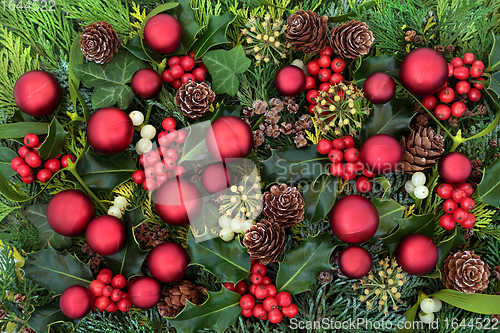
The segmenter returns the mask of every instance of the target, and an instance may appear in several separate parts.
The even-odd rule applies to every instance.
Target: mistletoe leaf
[[[337,194],[337,183],[336,178],[326,175],[324,175],[318,179],[318,181],[309,183],[303,187],[303,195],[305,203],[305,215],[309,223],[315,223],[320,221],[325,218],[335,203]]]
[[[496,159],[494,162],[486,167],[483,178],[481,182],[478,186],[479,199],[483,202],[489,205],[496,207],[500,207],[500,159]]]
[[[434,297],[453,306],[472,312],[482,314],[493,315],[500,312],[500,304],[499,300],[500,298],[498,295],[478,294],[480,293],[469,294],[449,289],[442,289],[428,297]]]
[[[208,50],[212,47],[217,45],[229,43],[226,37],[226,31],[229,25],[236,17],[228,11],[221,16],[215,16],[211,15],[209,23],[206,30],[194,44],[193,46],[194,58],[197,59],[203,57]],[[209,70],[210,74],[214,75],[213,74],[208,66],[207,67]],[[204,62],[206,64],[205,59]]]
[[[66,140],[68,134],[61,125],[55,117],[49,126],[49,130],[48,135],[42,144],[37,150],[42,160],[46,160],[54,158],[59,155],[63,152],[63,144]]]
[[[434,214],[425,214],[423,215],[413,215],[408,218],[397,218],[395,219],[398,224],[398,228],[396,232],[382,239],[383,241],[384,247],[392,253],[394,253],[400,241],[405,237],[412,234],[422,234],[427,236],[433,239],[434,231]]]
[[[378,212],[379,216],[379,225],[377,230],[373,238],[382,238],[387,236],[398,224],[396,221],[396,218],[402,218],[404,213],[404,207],[399,204],[393,200],[383,200],[375,198],[371,201],[375,206]]]
[[[25,135],[31,133],[38,135],[43,135],[48,133],[49,128],[47,123],[37,122],[21,122],[17,123],[6,124],[0,125],[0,139],[7,139],[24,138]]]
[[[36,307],[30,318],[27,322],[28,326],[34,330],[39,333],[49,333],[51,324],[62,322],[70,322],[75,326],[81,319],[74,320],[67,317],[61,311],[58,303],[37,307]]]
[[[16,175],[16,171],[14,171],[11,167],[11,162],[14,158],[18,157],[17,153],[10,149],[5,147],[0,147],[0,174],[2,174],[5,178],[9,178],[15,175]]]
[[[31,206],[27,207],[24,214],[28,219],[35,227],[38,231],[39,246],[42,247],[48,242],[50,245],[56,249],[60,249],[68,247],[72,245],[72,241],[70,237],[66,237],[59,234],[54,231],[50,226],[47,219],[46,214],[48,204],[36,204]]]
[[[454,236],[450,239],[445,242],[440,243],[437,247],[439,252],[439,258],[436,269],[440,270],[444,263],[444,262],[450,251],[454,250],[458,246],[465,243],[464,233],[462,227],[458,227],[454,229]]]
[[[396,54],[384,54],[378,56],[362,59],[362,62],[358,69],[353,73],[354,78],[353,83],[354,84],[361,88],[366,78],[370,75],[377,72],[383,72],[396,77],[399,77],[398,69],[401,62],[397,59]]]

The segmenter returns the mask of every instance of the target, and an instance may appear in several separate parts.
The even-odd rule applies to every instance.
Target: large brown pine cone
[[[245,233],[243,244],[248,248],[247,250],[251,259],[257,259],[261,264],[266,265],[271,262],[277,262],[279,257],[284,250],[286,244],[285,241],[285,233],[283,228],[279,224],[269,220],[264,219],[260,222],[250,227]]]
[[[312,11],[305,11],[301,9],[287,19],[287,30],[284,32],[288,42],[294,51],[301,51],[305,53],[312,54],[318,52],[326,46],[328,41],[327,37],[328,27],[327,28],[328,17],[324,16],[321,17]]]
[[[334,28],[331,32],[330,41],[330,45],[335,53],[344,58],[348,58],[355,59],[368,53],[374,40],[373,35],[366,23],[353,20],[351,20]]]
[[[269,219],[271,219],[284,228],[293,225],[302,221],[304,217],[304,201],[302,196],[296,187],[290,187],[285,184],[278,185],[273,185],[269,191],[264,194],[263,198],[264,202],[263,209],[263,214]]]
[[[101,22],[92,23],[85,27],[79,42],[81,45],[81,50],[87,60],[94,61],[99,64],[103,64],[111,60],[118,49],[120,42],[117,34],[113,29],[112,25],[104,21],[99,21]]]
[[[409,173],[419,172],[432,167],[435,165],[444,152],[443,136],[436,134],[432,128],[419,127],[417,131],[412,130],[408,138],[402,137],[401,142],[403,153],[403,164],[404,172]]]
[[[204,113],[209,110],[210,106],[215,98],[215,94],[210,87],[205,82],[199,83],[192,81],[188,81],[181,86],[177,92],[175,99],[178,109],[182,111],[183,114],[195,120],[203,116]]]
[[[206,296],[206,287],[199,286],[190,281],[184,280],[171,285],[163,291],[163,297],[157,305],[160,313],[163,317],[174,317],[181,312],[185,305],[187,300],[188,300],[196,305],[200,305],[205,294]]]
[[[475,293],[482,293],[488,286],[489,282],[490,270],[487,264],[484,263],[479,256],[474,253],[474,251],[466,251],[462,252],[458,252],[453,255],[450,255],[445,259],[442,271],[442,278],[445,288],[452,289],[470,294]]]

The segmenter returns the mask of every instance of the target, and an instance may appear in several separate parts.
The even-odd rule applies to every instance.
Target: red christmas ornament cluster
[[[128,291],[130,300],[133,305],[141,309],[148,309],[156,306],[160,299],[161,295],[162,289],[158,281],[152,278],[147,276],[142,276],[134,279],[129,282],[129,289]]]
[[[93,299],[92,295],[88,289],[82,286],[78,285],[73,285],[64,290],[60,297],[59,304],[61,310],[64,315],[72,319],[77,319],[85,317],[91,310],[93,305]]]
[[[367,139],[363,144],[360,151],[360,159],[365,168],[377,175],[384,175],[395,171],[399,163],[401,162],[403,154],[401,147],[398,141],[391,136],[386,134],[376,134]]]
[[[398,262],[405,271],[413,275],[425,275],[434,269],[437,264],[439,257],[439,251],[433,240],[426,236],[421,234],[414,234],[405,237],[398,245],[396,252],[396,257]]]
[[[134,131],[134,127],[131,118],[123,111],[114,107],[106,107],[108,108],[103,108],[94,113],[90,118],[87,125],[87,136],[89,144],[100,153],[107,154],[116,154],[121,152],[127,148],[132,141]]]
[[[363,84],[363,91],[365,96],[371,103],[376,104],[384,104],[390,101],[394,97],[396,89],[395,83],[391,76],[385,73],[381,72],[376,72],[367,77]]]
[[[41,70],[32,70],[20,76],[15,85],[13,91],[14,99],[19,108],[25,113],[33,117],[42,117],[48,115],[57,109],[60,103],[62,95],[62,90],[60,85],[55,77],[49,73]]]
[[[457,223],[467,229],[472,229],[475,223],[476,219],[475,215],[469,211],[474,208],[475,203],[471,196],[474,191],[473,187],[467,183],[463,183],[457,186],[453,186],[447,183],[439,185],[437,192],[440,197],[445,200],[443,207],[445,214],[440,219],[440,226],[446,230],[450,230],[454,229]]]
[[[110,256],[120,251],[125,246],[127,239],[127,231],[124,223],[116,217],[108,215],[101,215],[91,221],[86,230],[86,240],[88,245],[94,252],[103,256]]]
[[[177,19],[170,15],[166,14],[157,14],[147,21],[144,27],[144,39],[148,47],[155,52],[162,54],[166,54],[174,52],[179,47],[182,42],[183,36],[183,28]]]
[[[99,273],[96,279],[91,282],[90,287],[90,291],[93,298],[93,311],[108,312],[114,312],[118,311],[127,312],[131,309],[131,299],[128,292],[124,291],[129,285],[125,277],[120,274],[113,276],[112,271],[108,269],[102,269]]]
[[[142,68],[135,72],[131,79],[131,86],[132,90],[137,97],[143,99],[148,99],[156,97],[160,92],[162,88],[162,78],[157,72],[152,69],[148,68]]]
[[[165,242],[155,247],[150,253],[148,261],[148,268],[155,279],[165,283],[173,283],[178,281],[185,275],[190,260],[189,255],[185,249],[179,244],[171,242]]]
[[[201,59],[195,60],[192,50],[188,56],[175,56],[169,59],[168,62],[169,68],[162,73],[162,77],[164,81],[171,84],[174,89],[178,89],[185,83],[189,81],[203,82],[208,74],[208,70]]]
[[[468,157],[462,153],[456,152],[452,152],[446,154],[440,159],[438,167],[438,172],[442,179],[446,182],[452,184],[460,184],[466,181],[470,175],[472,171],[472,166],[470,161]]]
[[[372,258],[367,250],[359,246],[352,246],[345,248],[341,253],[339,257],[339,267],[342,273],[348,277],[352,279],[358,279],[362,277],[368,273],[372,267]]]
[[[233,163],[247,156],[253,147],[254,141],[252,131],[249,125],[240,118],[232,116],[223,116],[212,123],[206,135],[206,143],[209,153],[217,160],[224,163]]]

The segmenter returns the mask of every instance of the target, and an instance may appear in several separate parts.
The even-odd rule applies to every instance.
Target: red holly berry
[[[112,278],[111,284],[113,288],[117,289],[121,289],[125,287],[127,282],[124,276],[120,274],[118,274]]]
[[[255,295],[255,291],[256,285],[254,285],[252,284],[249,288],[249,292],[253,295]]]
[[[437,98],[433,95],[428,95],[424,97],[422,101],[422,105],[428,110],[432,110],[436,107],[437,103]]]
[[[470,86],[469,82],[465,81],[460,81],[456,84],[455,88],[457,93],[460,94],[467,94],[470,90],[471,87]]]
[[[325,139],[321,139],[318,143],[317,146],[317,150],[320,154],[324,154],[324,155],[328,154],[333,147],[333,145],[331,141]]]
[[[257,264],[252,265],[251,269],[251,273],[254,274],[259,274],[262,276],[266,275],[267,271],[267,267],[266,266],[259,263],[255,263]]]
[[[316,100],[319,96],[319,92],[320,91],[312,89],[314,90],[309,90],[306,95],[306,100],[310,103],[316,103]]]
[[[224,285],[225,288],[230,291],[236,292],[236,289],[234,283],[230,282],[226,282]]]
[[[54,174],[60,170],[61,168],[61,164],[58,159],[53,158],[48,160],[44,163],[44,167],[49,170]]]
[[[241,281],[239,281],[235,286],[235,290],[238,294],[243,295],[247,294],[248,292],[248,284],[243,280]]]
[[[440,218],[439,222],[440,226],[446,230],[451,230],[455,228],[456,224],[455,219],[454,221],[453,215],[449,214],[445,214]]]
[[[305,90],[310,90],[315,88],[316,84],[316,82],[314,78],[310,76],[307,76],[306,79]]]
[[[30,147],[34,147],[39,143],[39,139],[38,136],[32,133],[28,133],[24,138],[24,142],[26,146],[32,148]]]
[[[448,64],[448,77],[452,77],[454,73],[454,68],[452,64]]]
[[[143,187],[146,191],[153,191],[157,188],[157,184],[155,180],[151,178],[146,178],[144,182],[142,183]]]
[[[269,312],[268,313],[268,318],[270,322],[276,324],[282,321],[283,317],[283,316],[282,312],[278,309],[275,309]]]
[[[131,303],[129,299],[125,298],[122,298],[117,304],[117,308],[122,312],[126,312],[130,310],[131,308]]]
[[[330,86],[329,82],[325,82],[320,85],[318,90],[320,91],[327,92],[328,92],[331,86]]]
[[[467,109],[466,105],[463,102],[459,101],[455,101],[451,106],[451,114],[455,117],[459,118],[460,117],[464,114]]]
[[[183,57],[180,62],[180,64],[184,70],[185,71],[189,72],[194,68],[195,64],[195,62],[193,58],[187,57]]]
[[[452,192],[452,196],[453,200],[457,203],[459,203],[467,196],[464,190],[457,188]]]
[[[444,104],[440,104],[439,106],[438,104],[434,110],[434,115],[440,120],[446,120],[450,117],[451,113],[451,108]]]
[[[29,152],[31,152],[31,151],[28,147],[24,146],[21,146],[18,151],[19,156],[24,159]]]
[[[475,102],[479,101],[481,98],[481,92],[476,88],[471,88],[468,94],[468,98],[472,101]]]
[[[453,214],[453,219],[454,217],[455,222],[460,223],[467,220],[468,218],[469,213],[465,210],[462,208],[457,208]]]
[[[356,162],[359,158],[359,151],[355,148],[347,148],[344,153],[344,157],[347,162],[352,162],[352,163]]]
[[[263,276],[262,281],[262,283],[261,284],[266,286],[271,284],[272,283],[271,279],[267,276]]]
[[[443,207],[445,213],[449,214],[453,214],[456,209],[458,208],[458,204],[455,200],[451,199],[448,199],[444,202]]]
[[[473,53],[465,53],[463,56],[463,63],[466,64],[472,64],[474,63],[475,57]]]
[[[483,84],[474,82],[473,85],[473,87],[478,89],[480,90],[484,88],[484,85]],[[476,82],[477,80],[481,81],[485,81],[485,79],[480,77],[481,78],[476,78]]]
[[[74,163],[76,162],[76,158],[72,155],[64,155],[61,160],[61,166],[64,168],[68,167],[70,160],[73,164]]]
[[[256,301],[254,297],[252,295],[248,294],[243,296],[240,298],[240,305],[242,309],[247,310],[253,309],[256,303]]]
[[[467,220],[466,220],[461,223],[462,227],[466,228],[467,229],[472,229],[476,221],[476,218],[474,214],[473,213],[469,213],[468,216]]]
[[[332,62],[330,57],[326,55],[322,55],[324,56],[320,56],[318,60],[318,65],[323,68],[329,68]]]
[[[370,181],[365,177],[360,177],[357,179],[356,186],[357,190],[361,193],[367,193],[371,191],[372,185]]]
[[[467,196],[471,196],[473,194],[474,190],[474,189],[471,185],[467,183],[462,183],[458,188],[463,190],[465,191]]]
[[[331,76],[332,76],[331,70],[327,68],[322,68],[318,73],[318,79],[322,82],[327,82],[329,81]]]
[[[170,68],[171,67],[175,65],[180,65],[180,63],[181,59],[178,57],[176,56],[171,58],[168,60],[168,64]]]
[[[331,85],[333,85],[338,84],[344,81],[344,77],[339,73],[335,73],[331,75],[329,81]]]
[[[354,139],[350,136],[346,136],[342,138],[342,140],[344,143],[346,148],[353,148],[355,146],[355,142]]]
[[[262,277],[264,277],[260,274],[252,274],[251,277],[251,282],[256,285],[260,285],[262,281]]]
[[[472,65],[473,66],[479,66],[483,71],[485,68],[485,67],[484,63],[480,60],[477,60],[473,62]]]
[[[185,73],[181,78],[181,83],[183,84],[189,81],[196,81],[196,79],[194,75],[190,73]]]
[[[345,61],[343,59],[339,58],[335,58],[331,63],[331,67],[334,72],[339,73],[340,73],[345,69],[346,65]]]
[[[335,177],[339,177],[343,176],[345,171],[344,170],[345,168],[343,163],[333,163],[330,167],[330,171],[331,175]]]
[[[35,178],[35,176],[34,175],[30,173],[27,177],[23,177],[21,178],[22,182],[26,184],[30,184],[34,182]]]
[[[274,297],[268,297],[264,300],[263,305],[264,309],[268,312],[278,308],[278,303]]]
[[[111,300],[107,297],[103,296],[99,296],[95,298],[94,303],[94,304],[98,309],[101,312],[105,311],[105,310],[109,305],[111,302]]]
[[[470,73],[469,69],[463,66],[459,66],[454,68],[454,77],[458,79],[459,80],[465,80],[469,77]]]
[[[455,95],[455,93],[453,89],[449,87],[446,87],[439,92],[439,99],[444,103],[449,103],[454,99]]]
[[[369,170],[365,168],[364,170],[363,168],[363,175],[370,178],[373,177],[377,176],[375,175],[377,174],[373,173]]]
[[[175,177],[179,177],[179,178],[184,176],[186,171],[184,167],[182,166],[176,165],[172,172]]]
[[[26,164],[33,168],[37,168],[41,165],[42,161],[38,153],[33,151],[27,154],[25,160]]]
[[[341,150],[339,149],[333,149],[328,153],[328,157],[330,161],[334,163],[338,163],[342,161],[343,157],[343,154]]]
[[[292,304],[292,300],[291,295],[287,292],[280,292],[275,297],[278,302],[278,305],[281,307],[287,307],[291,305]]]
[[[315,59],[307,64],[307,68],[308,72],[310,75],[315,75],[319,73],[320,67],[318,63],[317,59]]]
[[[174,78],[175,79],[179,79],[184,75],[184,71],[183,67],[179,64],[178,64],[170,67],[170,76]]]
[[[474,200],[470,197],[466,197],[460,202],[460,206],[464,209],[468,211],[473,209],[475,205],[475,204]]]
[[[320,56],[326,55],[324,56],[332,57],[334,53],[332,48],[330,46],[326,46],[326,47],[322,49],[319,53]]]
[[[145,178],[145,172],[142,170],[136,170],[132,175],[132,180],[137,184],[141,184],[144,182]]]
[[[458,57],[454,57],[456,58],[453,58],[450,62],[455,68],[461,66],[463,66],[464,63],[462,59]]]
[[[174,79],[170,74],[170,70],[168,69],[167,69],[163,71],[162,75],[162,79],[167,83],[171,83],[175,81],[175,77]]]
[[[182,86],[182,83],[180,79],[176,79],[176,80],[172,82],[172,87],[177,90],[178,89]]]
[[[112,277],[112,275],[110,273],[101,271],[98,275],[96,279],[103,282],[104,284],[108,284],[111,283]]]
[[[444,183],[440,185],[439,186],[437,190],[438,195],[443,199],[450,199],[452,196],[453,190],[454,190],[452,185],[445,183]]]
[[[101,296],[102,294],[102,289],[103,289],[105,285],[102,281],[98,280],[93,280],[90,284],[90,289],[92,294],[96,297]]]
[[[292,304],[288,307],[283,307],[282,310],[283,315],[287,316],[287,317],[291,318],[295,317],[298,313],[298,307],[294,304]]]
[[[241,312],[241,313],[244,317],[248,317],[248,318],[253,316],[253,309],[249,309],[249,310],[242,309]]]
[[[40,182],[45,183],[52,177],[52,173],[50,170],[46,169],[41,169],[43,170],[38,171],[37,176],[37,178]]]
[[[262,285],[256,285],[256,287],[254,291],[254,294],[257,299],[263,299],[267,297],[267,291],[266,286]]]
[[[26,164],[24,159],[20,157],[16,157],[11,161],[10,165],[12,169],[13,170],[17,172],[18,167]]]
[[[470,70],[470,75],[475,78],[476,78],[480,77],[483,73],[483,69],[479,66],[472,66]]]
[[[22,164],[17,167],[17,172],[22,178],[26,178],[31,175],[31,168],[27,165],[26,164]]]
[[[110,298],[113,302],[117,302],[122,299],[122,291],[119,289],[113,289],[112,293],[111,294]]]
[[[277,293],[277,290],[275,286],[271,284],[267,284],[269,285],[266,285],[267,297],[275,297]]]
[[[257,318],[261,319],[262,320],[266,320],[268,316],[267,311],[264,309],[262,304],[257,304],[253,309],[253,315]]]

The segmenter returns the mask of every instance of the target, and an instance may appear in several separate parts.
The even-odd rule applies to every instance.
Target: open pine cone
[[[247,250],[251,259],[258,259],[261,264],[266,265],[271,262],[277,262],[279,257],[284,250],[286,244],[285,241],[285,234],[284,229],[279,226],[279,224],[269,220],[264,219],[259,223],[253,225],[245,232],[245,236],[243,242],[244,246],[248,247]]]
[[[328,26],[327,28],[328,17],[324,16],[321,17],[317,14],[311,11],[306,12],[301,9],[294,14],[290,15],[287,21],[287,30],[284,32],[288,42],[294,51],[301,51],[305,53],[312,54],[317,52],[324,48],[328,42],[327,38]]]
[[[488,286],[489,282],[490,270],[487,264],[484,263],[479,256],[474,253],[474,251],[466,251],[462,252],[458,252],[453,255],[450,255],[445,259],[442,271],[442,278],[445,288],[452,289],[470,294],[475,293],[482,293]]]
[[[192,81],[188,81],[181,86],[177,92],[175,99],[178,109],[182,111],[183,114],[195,120],[203,116],[204,113],[208,111],[215,98],[215,94],[210,87],[205,82],[199,83]]]
[[[190,281],[183,280],[171,285],[163,291],[163,297],[157,305],[160,313],[164,317],[174,317],[181,312],[185,305],[187,300],[197,305],[201,304],[204,295],[206,295],[206,287],[199,286]]]
[[[344,58],[348,58],[355,59],[367,54],[369,51],[374,39],[373,35],[366,23],[353,20],[351,20],[334,28],[331,32],[330,41],[330,45],[335,53]]]
[[[408,138],[402,137],[401,142],[403,153],[403,161],[402,161],[404,172],[409,173],[419,172],[432,167],[435,165],[444,152],[443,136],[436,134],[432,128],[419,127],[417,131],[412,130]]]
[[[103,64],[111,60],[117,52],[120,42],[117,34],[113,29],[112,25],[104,21],[99,21],[101,22],[92,23],[85,27],[79,42],[81,45],[81,50],[87,60],[94,61],[99,64]]]
[[[302,221],[304,217],[304,201],[302,196],[296,187],[290,187],[285,184],[278,185],[273,185],[269,191],[264,193],[263,200],[264,200],[263,213],[267,218],[272,220],[279,224],[282,227],[288,227]]]

